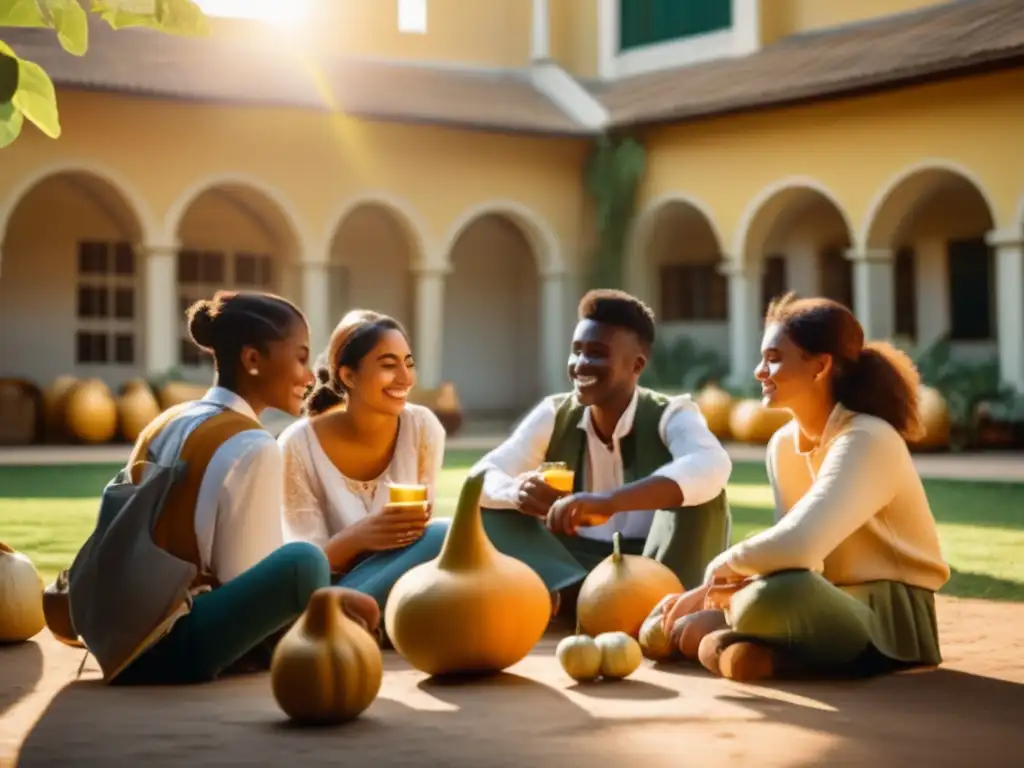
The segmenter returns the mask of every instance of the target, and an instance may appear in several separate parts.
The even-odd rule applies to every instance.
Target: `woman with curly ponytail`
[[[443,461],[446,431],[430,409],[407,402],[416,381],[415,365],[405,329],[394,319],[368,310],[352,310],[341,320],[316,365],[316,382],[305,400],[305,417],[289,426],[278,439],[285,456],[285,528],[288,539],[313,543],[327,554],[336,583],[371,594],[383,609],[393,583],[410,568],[437,556],[447,530],[447,521],[431,519],[431,508]],[[389,485],[425,485],[428,501],[422,506],[389,504]]]
[[[793,673],[875,673],[912,665],[938,665],[941,659],[933,594],[949,580],[950,569],[942,554],[934,518],[906,441],[922,434],[918,403],[919,376],[910,358],[886,342],[866,342],[862,327],[847,307],[823,298],[801,299],[789,294],[773,302],[767,311],[760,361],[754,373],[761,385],[763,406],[788,410],[794,418],[774,435],[767,448],[767,468],[776,506],[774,526],[731,547],[708,566],[704,585],[670,601],[664,620],[684,655],[729,678],[747,681]]]

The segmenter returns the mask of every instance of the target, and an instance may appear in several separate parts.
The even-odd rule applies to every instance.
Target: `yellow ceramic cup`
[[[572,494],[574,481],[574,471],[568,468],[567,464],[563,462],[548,462],[541,465],[539,470],[541,473],[545,483],[559,491]]]

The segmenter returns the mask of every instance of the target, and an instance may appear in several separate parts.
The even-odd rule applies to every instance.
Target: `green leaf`
[[[19,58],[19,87],[12,100],[14,105],[47,136],[56,139],[61,133],[54,86],[51,79],[38,64]]]
[[[10,48],[0,41],[0,103],[10,102],[18,88],[19,78],[19,59]]]
[[[42,0],[46,8],[53,26],[57,32],[59,41],[64,49],[73,55],[80,56],[85,54],[88,44],[88,16],[77,0]]]
[[[133,27],[145,27],[180,36],[204,36],[210,33],[209,20],[198,5],[192,0],[93,0],[92,11],[97,14],[115,30]]]
[[[44,27],[49,26],[36,0],[5,0],[0,3],[0,26],[23,27]]]
[[[7,147],[17,138],[21,131],[23,124],[23,114],[10,102],[0,104],[0,148]]]

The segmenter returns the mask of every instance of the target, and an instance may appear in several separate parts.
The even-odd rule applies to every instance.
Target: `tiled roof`
[[[249,103],[337,110],[362,117],[466,126],[481,129],[563,134],[589,133],[532,85],[526,71],[478,71],[448,67],[348,59],[291,48],[257,25],[240,25],[230,33],[203,38],[178,37],[141,29],[112,30],[102,22],[90,23],[90,45],[85,57],[75,57],[62,50],[52,29],[5,28],[0,35],[20,56],[41,64],[58,86],[121,92],[160,97],[235,103]]]
[[[604,86],[594,86],[592,90],[610,112],[612,124],[623,126],[673,121],[857,93],[1000,66],[1010,66],[1024,61],[1024,0],[961,0],[911,13],[784,39],[750,56],[722,60],[629,78]]]

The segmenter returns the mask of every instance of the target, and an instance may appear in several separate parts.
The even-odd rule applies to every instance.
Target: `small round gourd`
[[[709,429],[718,439],[727,439],[730,435],[730,417],[733,405],[733,400],[732,396],[716,384],[712,383],[702,389],[694,399],[700,409],[707,423]]]
[[[146,382],[141,380],[134,380],[125,385],[124,389],[117,402],[118,418],[122,437],[130,443],[134,443],[144,428],[161,413],[159,403]]]
[[[661,662],[669,660],[674,654],[675,648],[672,643],[670,636],[665,632],[662,614],[658,613],[647,618],[641,628],[639,636],[639,644],[644,657],[655,662]]]
[[[47,586],[43,593],[43,610],[46,626],[56,639],[68,646],[80,648],[84,646],[74,629],[70,613],[70,607],[68,589],[68,571],[60,571],[54,582]]]
[[[602,653],[594,639],[587,635],[578,634],[562,638],[556,649],[556,655],[563,669],[569,677],[578,682],[589,682],[597,679],[601,675]]]
[[[96,444],[109,442],[116,434],[118,419],[116,402],[110,390],[104,382],[98,379],[90,379],[73,388],[67,398],[65,416],[68,431],[72,436],[85,443]]]
[[[377,698],[383,679],[383,660],[379,645],[368,629],[375,628],[379,621],[379,610],[373,598],[344,588],[326,587],[316,591],[311,597],[306,610],[278,643],[271,661],[271,682],[273,695],[280,708],[293,720],[301,724],[320,725],[341,723],[358,717]]]
[[[473,474],[464,483],[452,521],[438,558],[411,569],[395,583],[385,606],[385,628],[394,647],[412,666],[432,676],[465,673],[497,673],[522,660],[541,638],[551,617],[551,597],[538,574],[523,562],[498,551],[487,536],[483,526],[479,504],[485,472]]]
[[[788,410],[762,407],[761,401],[754,399],[744,399],[735,404],[730,415],[730,432],[737,441],[751,444],[766,445],[775,433],[779,429],[791,420],[792,416]]]
[[[620,631],[636,638],[644,621],[656,605],[667,595],[683,591],[683,586],[673,571],[651,558],[640,555],[623,555],[621,551],[621,533],[615,532],[613,539],[613,553],[593,569],[583,582],[577,600],[577,616],[582,633],[595,636],[605,632]]]
[[[601,666],[601,676],[606,679],[613,680],[626,678],[638,669],[642,662],[643,658],[640,646],[636,640],[624,632],[609,632],[598,635],[594,641],[600,649],[602,657]]]
[[[23,642],[38,634],[45,626],[42,602],[44,582],[30,559],[0,541],[0,642],[10,643]]]

